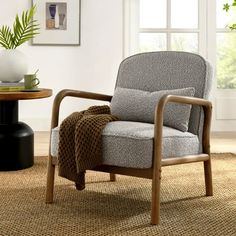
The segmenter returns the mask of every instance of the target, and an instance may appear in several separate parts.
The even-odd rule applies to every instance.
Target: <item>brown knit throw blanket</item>
[[[59,168],[59,175],[68,179],[75,182],[77,190],[81,190],[85,188],[85,170],[92,169],[98,165],[102,164],[102,131],[105,126],[108,122],[117,120],[117,118],[111,115],[109,106],[103,105],[105,106],[93,106],[84,111],[78,112],[74,112],[63,121],[60,127],[59,134],[58,164]]]

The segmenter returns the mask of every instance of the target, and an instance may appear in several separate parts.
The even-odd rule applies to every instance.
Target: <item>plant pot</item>
[[[23,79],[24,75],[28,72],[27,60],[26,56],[21,52],[15,49],[8,49],[0,51],[0,81],[5,82],[18,82]]]

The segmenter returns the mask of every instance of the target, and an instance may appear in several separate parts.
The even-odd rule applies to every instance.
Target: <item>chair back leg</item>
[[[110,173],[110,181],[115,182],[116,180],[116,175],[112,173]]]

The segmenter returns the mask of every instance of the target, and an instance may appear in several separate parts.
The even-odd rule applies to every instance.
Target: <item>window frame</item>
[[[167,16],[166,23],[167,23],[166,28],[139,28],[139,6],[140,0],[124,0],[125,23],[125,36],[126,34],[125,44],[126,48],[125,53],[126,56],[139,52],[139,41],[138,41],[140,33],[165,33],[167,41],[167,50],[171,50],[171,33],[196,33],[198,40],[198,51],[200,55],[207,56],[206,49],[207,47],[205,42],[206,42],[207,33],[206,28],[207,30],[206,22],[207,8],[207,4],[206,0],[198,0],[198,28],[171,28],[171,0],[167,0],[167,7],[166,12],[167,10],[166,18]]]

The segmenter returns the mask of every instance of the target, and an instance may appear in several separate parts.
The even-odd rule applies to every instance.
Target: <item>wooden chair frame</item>
[[[159,224],[160,220],[160,194],[161,172],[161,167],[165,166],[188,163],[199,162],[203,161],[204,165],[205,187],[207,197],[213,195],[212,175],[211,167],[210,144],[210,128],[212,112],[212,104],[208,100],[193,97],[189,97],[169,95],[164,95],[156,106],[155,114],[154,135],[154,145],[153,164],[152,168],[146,169],[141,169],[127,168],[105,165],[99,166],[93,170],[110,173],[110,180],[115,182],[116,178],[115,174],[119,174],[152,179],[152,190],[151,213],[151,224]],[[162,159],[162,139],[163,117],[163,113],[165,105],[170,102],[195,105],[203,107],[204,115],[204,122],[202,138],[203,146],[203,154]],[[110,102],[113,96],[95,93],[73,90],[61,90],[56,96],[54,100],[52,112],[51,129],[52,129],[58,126],[60,104],[65,97],[76,97],[80,98],[98,100]],[[46,197],[46,203],[52,203],[53,201],[55,166],[57,163],[57,158],[51,156],[51,145],[50,143],[49,152]]]

